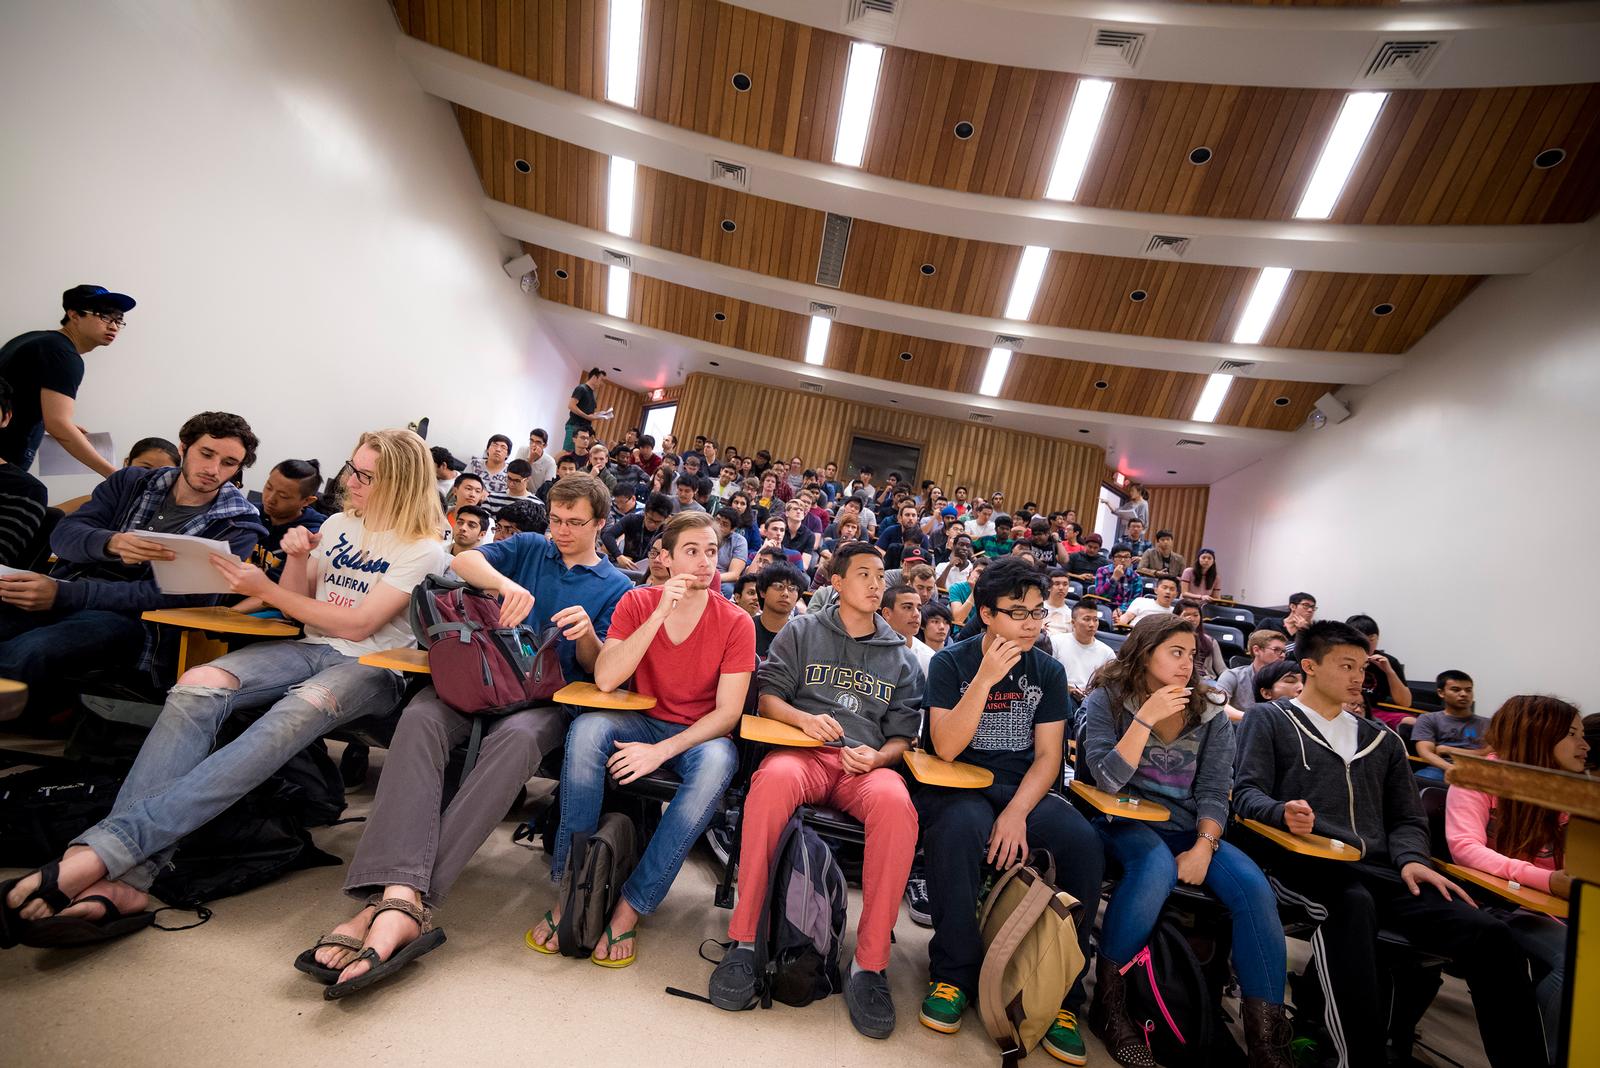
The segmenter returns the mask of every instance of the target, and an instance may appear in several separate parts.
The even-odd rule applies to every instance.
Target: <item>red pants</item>
[[[766,898],[773,850],[786,823],[801,804],[826,804],[848,813],[864,823],[866,840],[862,880],[864,905],[858,927],[856,958],[865,970],[886,970],[890,957],[891,935],[914,857],[918,833],[917,815],[902,776],[884,767],[863,775],[845,773],[837,748],[781,749],[767,756],[753,777],[744,808],[737,903],[728,929],[731,940],[754,942],[760,910]]]

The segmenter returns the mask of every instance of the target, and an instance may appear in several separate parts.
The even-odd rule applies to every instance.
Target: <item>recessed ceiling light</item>
[[[741,93],[749,91],[752,84],[750,76],[742,72],[738,72],[733,75],[731,80],[734,88]]]
[[[1295,214],[1297,218],[1325,219],[1330,216],[1358,160],[1387,96],[1380,92],[1355,92],[1346,96]]]
[[[1551,169],[1561,164],[1566,159],[1566,151],[1561,148],[1550,148],[1540,152],[1535,158],[1533,164],[1536,169]]]
[[[910,362],[913,358],[913,354],[908,351],[902,351],[899,355],[900,360],[907,362]]]
[[[613,366],[611,370],[615,373],[622,373],[622,367]]]
[[[1165,474],[1172,475],[1176,475],[1179,473],[1173,469],[1168,469]]]
[[[890,398],[890,402],[891,404],[895,404],[897,405],[899,403],[897,399]]]
[[[629,269],[613,265],[608,267],[606,309],[609,316],[616,318],[628,318],[631,278],[631,273]]]
[[[1050,250],[1041,246],[1027,246],[1020,258],[1003,314],[1006,319],[1026,320],[1031,316]]]
[[[526,159],[518,158],[514,160],[514,166],[517,171],[523,174],[531,174],[532,166]]]
[[[1081,434],[1088,434],[1092,432],[1089,429],[1085,428],[1081,428],[1077,431]]]
[[[1286,396],[1278,396],[1273,401],[1273,405],[1280,407],[1288,406],[1291,400]]]
[[[720,363],[717,361],[708,361],[708,365],[712,367],[719,367]]]
[[[1388,302],[1384,302],[1373,307],[1372,314],[1379,317],[1386,316],[1392,313],[1395,309],[1394,305]]]
[[[925,276],[933,276],[936,272],[936,267],[930,263],[923,263],[920,268],[920,272]]]
[[[999,395],[1005,378],[1011,356],[1011,349],[996,347],[990,350],[979,387],[980,395],[995,397]]]
[[[726,321],[727,315],[723,312],[719,311],[714,313],[714,319],[719,322]]]
[[[958,139],[965,140],[969,139],[974,135],[975,129],[971,122],[963,120],[957,123],[954,128],[954,134]]]
[[[1233,381],[1233,375],[1214,373],[1209,376],[1191,416],[1192,420],[1199,422],[1213,422],[1216,417]]]
[[[609,0],[608,25],[608,51],[606,77],[606,100],[631,108],[637,107],[637,100],[643,0]]]
[[[569,276],[569,272],[564,268],[557,268],[554,275],[559,279],[566,280]]]
[[[1208,163],[1213,158],[1213,152],[1211,148],[1204,146],[1200,146],[1191,150],[1188,156],[1188,161],[1192,164],[1198,166]]]
[[[1232,341],[1237,344],[1259,344],[1282,297],[1291,273],[1290,268],[1268,267],[1261,270],[1233,334]]]
[[[1136,289],[1130,293],[1129,298],[1132,302],[1139,303],[1143,302],[1147,299],[1148,295],[1147,291],[1143,289]]]
[[[826,315],[811,315],[810,325],[804,358],[805,362],[812,365],[822,365],[825,361],[832,320]]]
[[[732,233],[736,231],[737,225],[732,219],[723,219],[720,224],[722,230],[726,233]]]
[[[854,40],[850,47],[845,87],[841,103],[840,117],[833,154],[833,162],[859,168],[863,158],[883,57],[884,47]]]
[[[607,215],[607,230],[615,235],[631,237],[634,211],[636,166],[633,160],[614,156],[610,159],[608,172]]]
[[[1099,380],[1094,383],[1094,388],[1097,390],[1104,390],[1109,388],[1109,383],[1105,380]]]
[[[1082,176],[1094,145],[1112,87],[1112,81],[1085,78],[1078,82],[1045,192],[1045,198],[1069,201],[1075,199]]]

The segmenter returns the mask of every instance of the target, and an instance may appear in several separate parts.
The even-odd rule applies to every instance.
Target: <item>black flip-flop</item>
[[[369,966],[366,972],[350,980],[328,986],[323,993],[326,1000],[336,1000],[365,989],[391,976],[413,961],[437,948],[446,941],[445,931],[432,927],[431,911],[403,899],[387,898],[378,903],[373,922],[385,911],[400,911],[419,924],[419,936],[396,950],[388,960],[380,959],[374,949],[366,946],[347,968],[357,962],[366,961]]]
[[[315,945],[299,954],[294,962],[294,968],[313,977],[325,985],[333,985],[344,969],[324,965],[316,960],[316,954],[322,948],[329,945],[358,950],[364,949],[364,943],[352,937],[330,933],[321,937]]]
[[[43,901],[55,914],[72,905],[72,900],[58,887],[59,861],[52,861],[36,871],[0,884],[0,949],[8,949],[25,942],[24,936],[38,921],[23,920],[20,913],[22,907],[35,900]],[[18,883],[35,874],[40,875],[40,884],[16,910],[5,904],[5,900]]]
[[[110,899],[102,895],[88,895],[68,904],[96,902],[101,904],[106,911],[98,918],[57,915],[31,923],[22,933],[21,944],[38,948],[62,948],[98,944],[133,934],[153,924],[157,915],[155,911],[144,911],[129,915],[124,915]]]

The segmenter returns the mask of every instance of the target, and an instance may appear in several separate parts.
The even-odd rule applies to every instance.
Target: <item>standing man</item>
[[[579,429],[593,433],[593,418],[610,419],[610,410],[596,414],[598,404],[594,389],[608,374],[600,367],[593,367],[586,374],[583,381],[572,392],[567,405],[568,415],[565,430],[564,450],[574,450],[575,434]]]
[[[74,419],[75,399],[84,374],[83,355],[113,342],[123,326],[125,313],[136,307],[135,299],[97,285],[75,285],[63,294],[63,316],[58,329],[26,332],[10,340],[0,350],[0,376],[10,383],[14,392],[13,417],[8,425],[0,428],[0,454],[23,471],[30,469],[46,431],[71,455],[104,478],[116,470],[116,465],[98,454]]]

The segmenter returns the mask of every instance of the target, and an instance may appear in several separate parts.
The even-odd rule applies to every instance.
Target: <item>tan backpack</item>
[[[978,1009],[986,1030],[1000,1048],[1003,1064],[1009,1068],[1035,1047],[1053,1023],[1064,997],[1086,962],[1079,947],[1074,914],[1080,902],[1054,885],[1055,867],[1049,853],[1040,849],[1002,874],[981,904],[979,920],[986,949],[979,976]]]

